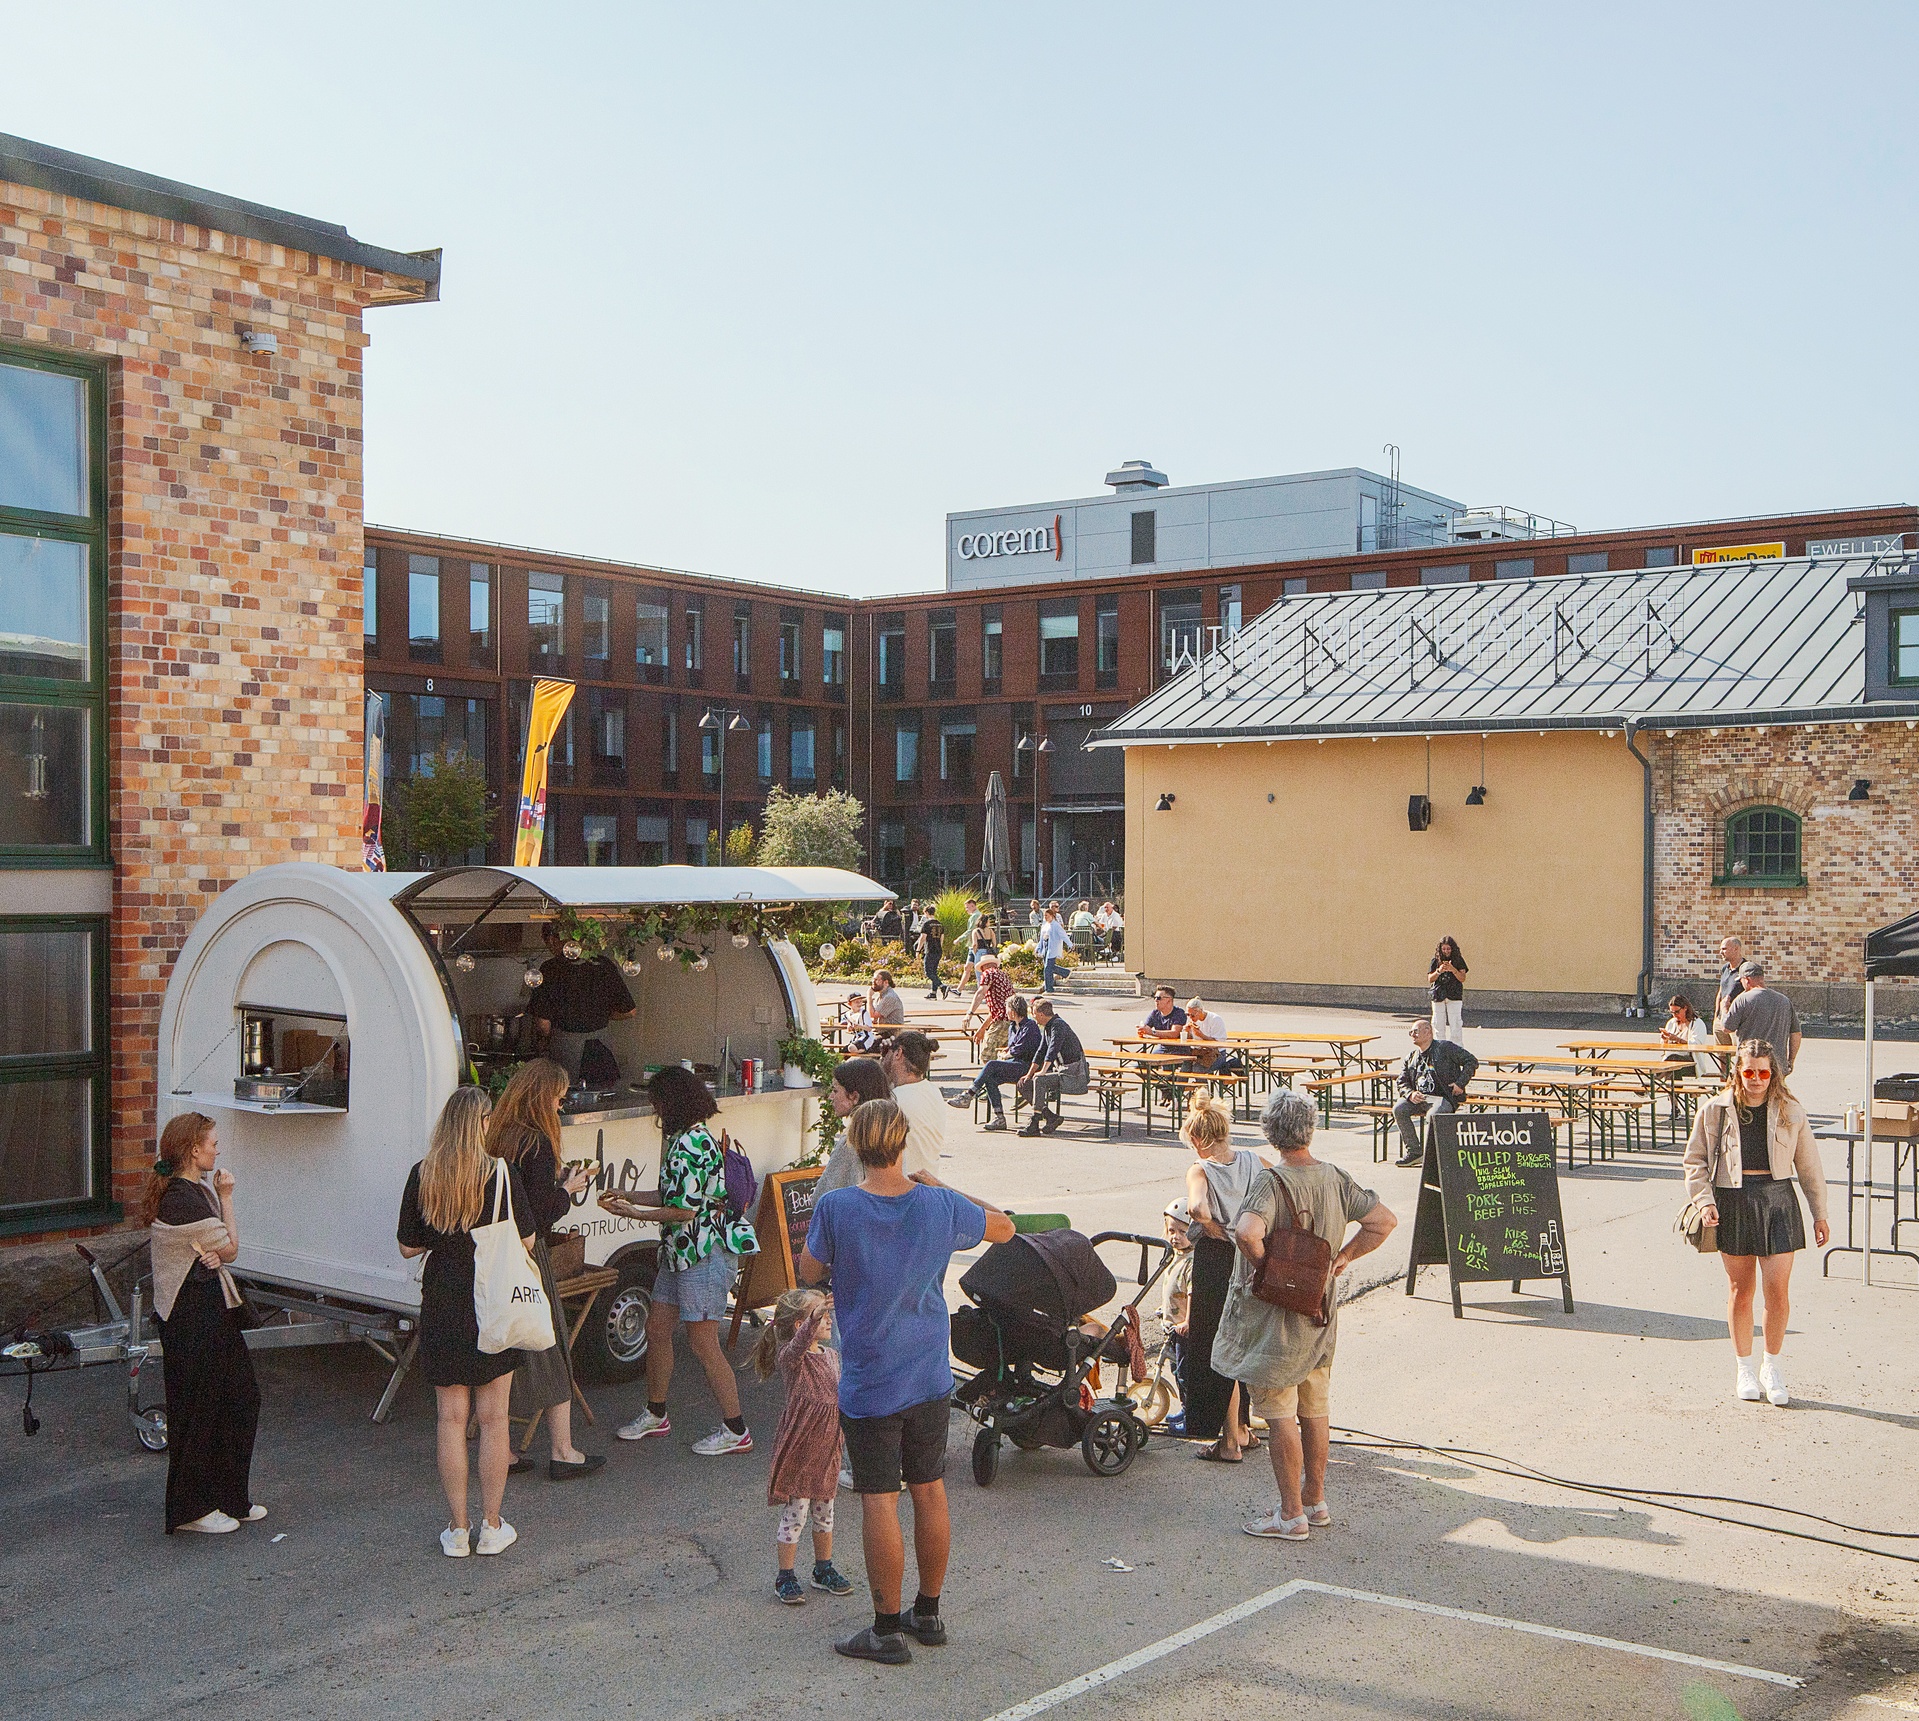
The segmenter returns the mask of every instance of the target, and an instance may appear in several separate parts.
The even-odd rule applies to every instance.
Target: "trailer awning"
[[[778,905],[849,901],[885,901],[896,894],[863,875],[837,868],[704,867],[675,865],[650,867],[457,867],[415,876],[394,893],[394,903],[412,916],[457,916],[488,911],[490,920],[542,918],[562,909],[620,909],[668,904]]]

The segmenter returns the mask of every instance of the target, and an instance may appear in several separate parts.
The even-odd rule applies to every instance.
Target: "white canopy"
[[[544,915],[562,908],[609,909],[666,904],[713,904],[768,905],[889,899],[895,894],[863,875],[837,868],[708,867],[671,865],[648,867],[459,867],[405,878],[394,892],[394,901],[411,915],[455,914],[492,908],[491,919],[513,918],[515,912]]]

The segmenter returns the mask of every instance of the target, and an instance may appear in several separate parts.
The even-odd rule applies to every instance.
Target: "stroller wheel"
[[[1086,1426],[1081,1440],[1082,1454],[1089,1469],[1097,1476],[1117,1476],[1130,1465],[1144,1439],[1144,1431],[1134,1416],[1125,1409],[1105,1408],[1096,1413]]]
[[[1000,1438],[996,1432],[989,1428],[980,1431],[975,1440],[972,1452],[972,1473],[977,1484],[982,1487],[990,1486],[998,1472],[1000,1453]]]

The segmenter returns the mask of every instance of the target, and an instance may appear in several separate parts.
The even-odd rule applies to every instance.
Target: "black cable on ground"
[[[1530,1480],[1573,1491],[1598,1495],[1768,1534],[1779,1535],[1907,1563],[1919,1564],[1919,1555],[1893,1552],[1807,1531],[1756,1522],[1670,1502],[1682,1500],[1707,1501],[1801,1518],[1855,1534],[1886,1539],[1919,1540],[1919,1533],[1886,1531],[1851,1525],[1800,1509],[1733,1497],[1601,1484],[1556,1476],[1513,1459],[1472,1449],[1396,1439],[1362,1430],[1339,1427],[1338,1433],[1356,1438],[1333,1440],[1332,1444],[1359,1450],[1422,1452],[1455,1459],[1477,1469],[1519,1480]]]

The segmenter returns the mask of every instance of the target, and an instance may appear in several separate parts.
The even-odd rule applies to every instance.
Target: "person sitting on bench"
[[[1420,1020],[1408,1031],[1415,1047],[1404,1061],[1399,1080],[1400,1096],[1393,1108],[1403,1147],[1396,1164],[1403,1167],[1422,1163],[1423,1149],[1418,1118],[1454,1112],[1477,1068],[1477,1058],[1456,1042],[1435,1039],[1430,1021]]]
[[[1043,1037],[1039,1056],[1021,1085],[1030,1084],[1033,1112],[1028,1124],[1018,1133],[1027,1137],[1055,1133],[1061,1126],[1060,1098],[1064,1094],[1086,1094],[1090,1085],[1090,1069],[1081,1043],[1071,1026],[1058,1016],[1052,1000],[1042,997],[1033,1006],[1034,1017]]]

